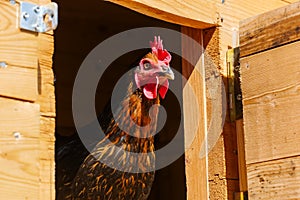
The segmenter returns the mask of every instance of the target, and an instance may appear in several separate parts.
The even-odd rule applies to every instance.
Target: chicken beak
[[[164,77],[171,80],[174,80],[175,76],[174,77],[174,72],[172,71],[170,67],[166,68],[168,69],[161,71],[163,72],[159,72],[159,75],[162,77]]]

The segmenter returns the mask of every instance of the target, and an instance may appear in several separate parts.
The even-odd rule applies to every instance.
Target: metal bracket
[[[57,4],[53,2],[46,5],[41,6],[26,2],[20,2],[20,28],[26,30],[37,32],[46,32],[51,30],[55,30],[58,24],[58,6]]]
[[[228,77],[228,92],[230,115],[230,121],[232,122],[238,119],[244,118],[243,117],[242,94],[240,84],[240,65],[239,61],[240,55],[240,51],[238,47],[237,48],[231,49],[227,51],[227,67],[228,73],[227,71]]]

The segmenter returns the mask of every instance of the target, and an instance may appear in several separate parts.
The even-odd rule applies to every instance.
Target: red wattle
[[[169,86],[169,83],[167,79],[161,86],[160,84],[159,93],[162,99],[164,99],[168,90]]]

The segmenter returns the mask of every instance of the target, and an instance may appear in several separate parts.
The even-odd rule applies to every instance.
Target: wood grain
[[[40,174],[40,178],[39,199],[45,199],[54,200],[55,198],[55,171],[54,150],[54,146],[55,138],[53,133],[55,128],[55,118],[41,116],[40,119],[40,142],[39,146],[40,150],[39,156]]]
[[[299,84],[300,77],[299,70],[299,65],[300,59],[299,55],[300,47],[300,41],[294,43],[283,46],[269,51],[263,52],[259,54],[241,59],[242,86],[243,94],[243,98],[247,100],[273,93],[275,91],[282,91],[297,85]]]
[[[16,16],[18,16],[18,4],[14,5],[10,4],[9,1],[0,1],[0,10],[1,14],[0,19],[0,61],[7,62],[7,68],[0,68],[0,95],[33,102],[36,103],[31,103],[0,98],[0,125],[1,151],[0,169],[1,173],[0,180],[1,189],[0,194],[0,199],[55,199],[54,178],[55,165],[54,164],[54,137],[55,121],[53,117],[55,116],[55,102],[52,65],[52,57],[54,45],[52,32],[45,34],[39,34],[32,32],[21,31],[18,27]],[[13,137],[15,132],[20,133],[21,138],[17,140]],[[40,0],[41,5],[51,1]],[[31,2],[39,4],[39,1],[31,1]]]
[[[262,97],[247,101],[244,101],[245,138],[246,158],[246,164],[281,158],[288,156],[299,155],[300,151],[299,145],[300,139],[299,135],[300,125],[299,121],[300,117],[300,111],[298,108],[300,104],[300,96],[299,83],[298,86],[293,87],[283,92],[275,92],[272,94],[266,95]]]
[[[16,200],[31,199],[37,199],[39,190],[39,157],[38,153],[39,143],[38,139],[33,140],[29,140],[21,139],[16,141],[15,138],[11,137],[6,140],[1,139],[0,146],[1,144],[0,157],[0,199],[12,199]]]
[[[200,147],[204,144],[206,127],[204,116],[205,116],[205,106],[203,85],[205,80],[201,74],[203,66],[201,64],[201,57],[202,49],[197,48],[197,46],[191,43],[183,37],[182,42],[182,56],[192,61],[189,63],[185,60],[183,60],[182,67],[182,74],[189,80],[184,84],[183,93],[183,100],[184,122],[185,141],[186,175],[187,195],[187,199],[191,200],[194,199],[208,199],[208,174],[206,161],[207,157],[206,151],[200,158]],[[192,38],[201,44],[202,31],[185,27],[182,27],[182,32]],[[196,137],[193,137],[194,133]]]
[[[40,169],[39,174],[40,180],[39,194],[37,197],[41,200],[45,199],[50,200],[55,200],[55,161],[54,156],[55,138],[54,134],[55,128],[55,120],[56,112],[55,108],[54,77],[54,73],[52,69],[53,63],[54,42],[53,31],[47,32],[49,33],[39,34],[37,39],[38,43],[38,49],[37,47],[38,57],[38,97],[36,103],[40,104],[40,132],[39,139],[40,143],[39,150],[39,161]],[[51,0],[39,0],[39,4],[46,4],[51,2]]]
[[[220,45],[220,28],[212,28],[203,30],[203,46],[205,49],[204,59],[206,92],[207,126],[208,131],[207,135],[208,149],[208,171],[209,193],[209,199],[213,200],[226,199],[231,199],[232,193],[235,190],[233,179],[238,180],[237,168],[236,167],[237,157],[234,150],[236,145],[233,135],[234,133],[230,127],[226,125],[223,128],[223,117],[225,117],[225,113],[223,113],[223,106],[225,106],[222,101],[223,98],[222,93],[223,86],[222,81],[222,77],[219,70],[220,64],[220,55],[219,51]],[[201,145],[201,151],[205,150],[205,145]]]
[[[236,120],[236,124],[237,140],[238,161],[239,182],[239,191],[241,192],[245,192],[248,190],[247,179],[247,172],[245,154],[245,147],[244,134],[244,130],[243,119],[238,119],[240,120]]]
[[[31,101],[35,101],[37,98],[38,93],[37,88],[37,70],[33,68],[27,68],[8,65],[7,64],[6,68],[0,68],[0,95],[3,96],[12,97],[17,99],[21,99]]]
[[[38,44],[36,39],[38,34],[24,31],[20,31],[18,27],[18,21],[16,18],[19,14],[18,4],[13,5],[8,2],[10,1],[6,1],[0,0],[0,14],[1,12],[0,19],[1,23],[0,24],[0,61],[4,61],[9,64],[7,65],[18,66],[36,68],[37,66],[37,50]]]
[[[39,158],[38,154],[39,142],[39,105],[31,103],[1,98],[0,99],[0,147],[0,199],[36,199],[39,188],[39,166],[38,162]],[[18,133],[20,137],[18,139],[16,133]]]
[[[249,19],[242,21],[240,25],[240,39],[241,57],[242,57],[256,53],[285,44],[295,41],[300,39],[300,2],[293,3],[294,4],[271,11],[261,15],[257,17],[253,17]]]
[[[299,144],[300,140],[298,133],[300,129],[300,110],[297,108],[300,103],[300,70],[299,65],[300,59],[298,53],[300,49],[300,41],[251,56],[243,58],[241,62],[243,100],[244,108],[245,132],[246,158],[247,164],[296,155],[300,154]]]
[[[55,104],[54,81],[54,73],[52,69],[52,57],[54,50],[54,38],[52,34],[40,34],[38,38],[38,68],[37,72],[38,76],[38,97],[36,102],[40,104],[41,110],[41,115],[46,116],[52,117],[56,116]]]
[[[247,165],[248,171],[249,198],[250,199],[257,199],[292,200],[300,199],[300,175],[300,156],[296,156],[283,159]]]
[[[39,105],[31,103],[18,101],[4,98],[0,98],[0,137],[4,140],[13,138],[13,133],[18,132],[26,139],[35,139],[39,138],[39,118],[40,114]]]
[[[5,62],[8,66],[5,68],[0,68],[0,95],[25,100],[31,101],[35,101],[37,97],[37,57],[37,48],[36,35],[35,33],[21,32],[18,27],[16,16],[18,16],[18,5],[13,5],[8,2],[10,1],[0,1],[0,22],[1,20],[0,29],[0,61]]]

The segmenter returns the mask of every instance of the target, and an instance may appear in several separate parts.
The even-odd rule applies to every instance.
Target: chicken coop
[[[179,89],[179,97],[170,92],[161,103],[168,114],[165,125],[155,139],[157,148],[162,148],[172,140],[177,132],[181,133],[177,147],[185,152],[169,165],[156,171],[149,199],[161,200],[246,199],[300,199],[300,108],[300,2],[296,0],[243,0],[182,1],[130,0],[92,0],[84,2],[65,0],[56,0],[54,5],[50,0],[0,0],[0,199],[56,200],[55,175],[55,147],[66,142],[76,131],[72,110],[72,92],[77,73],[86,57],[98,44],[115,35],[128,30],[147,27],[157,27],[181,33],[171,38],[162,36],[165,47],[172,46],[180,48],[180,55],[171,52],[173,58],[170,66],[184,76],[176,85]],[[95,96],[95,110],[100,113],[110,100],[115,84],[149,49],[136,49],[116,58],[105,71],[99,82]],[[149,32],[149,40],[159,33]],[[193,39],[197,45],[186,39],[183,35]],[[192,98],[196,98],[196,106]],[[187,89],[188,84],[192,90]],[[178,108],[181,102],[182,108]]]

